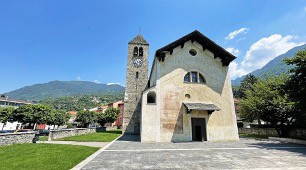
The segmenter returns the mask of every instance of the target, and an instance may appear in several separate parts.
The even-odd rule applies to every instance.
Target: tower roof
[[[138,34],[135,38],[131,40],[128,44],[137,44],[150,45],[148,43],[141,34]]]

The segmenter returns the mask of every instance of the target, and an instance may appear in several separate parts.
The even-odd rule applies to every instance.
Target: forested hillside
[[[39,103],[44,104],[51,106],[55,109],[66,110],[64,111],[77,110],[75,111],[86,109],[90,109],[98,106],[105,105],[109,103],[117,101],[122,100],[124,95],[122,91],[121,93],[113,93],[97,95],[81,95],[65,97],[53,98],[46,99],[39,102]]]
[[[251,74],[257,77],[261,78],[265,76],[269,77],[270,76],[277,75],[281,75],[279,74],[287,72],[294,66],[290,65],[286,65],[283,61],[284,58],[293,58],[295,53],[298,51],[306,48],[306,44],[304,44],[304,45],[293,48],[287,52],[281,55],[280,55],[269,62],[263,67],[260,69],[258,69],[250,73]],[[240,84],[240,82],[246,77],[244,76],[237,78],[234,80],[232,80],[232,85],[236,86]]]
[[[10,97],[8,98],[13,98],[27,100],[38,101],[50,98],[54,98],[71,96],[80,95],[97,95],[115,93],[123,93],[124,91],[124,87],[120,85],[116,84],[109,85],[105,84],[98,84],[93,82],[83,81],[51,81],[51,82],[40,84],[36,84],[18,89],[4,94],[5,95]]]

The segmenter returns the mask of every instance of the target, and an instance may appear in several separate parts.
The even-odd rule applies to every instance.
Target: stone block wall
[[[276,130],[277,129],[271,128],[239,128],[239,134],[247,134],[262,135],[274,137],[278,137],[279,136]],[[292,129],[289,136],[291,137],[289,138],[302,139],[306,140],[306,129]]]
[[[278,135],[277,131],[275,130],[277,129],[271,128],[239,128],[238,130],[240,135],[241,134],[246,134],[261,135],[270,136],[277,137]]]
[[[21,132],[17,133],[5,133],[1,134],[0,132],[0,146],[8,145],[13,144],[32,143],[34,137],[37,132]]]
[[[75,129],[71,129],[55,130],[51,130],[49,134],[49,138],[48,140],[58,139],[61,138],[73,136],[96,132],[96,129],[94,128],[77,128]]]

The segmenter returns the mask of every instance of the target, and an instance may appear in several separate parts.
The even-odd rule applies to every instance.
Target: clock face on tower
[[[135,58],[133,61],[134,66],[138,68],[139,67],[142,65],[142,59],[138,58]]]

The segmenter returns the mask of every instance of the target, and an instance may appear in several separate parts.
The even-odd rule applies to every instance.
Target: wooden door
[[[195,141],[205,141],[207,140],[206,133],[206,129],[205,118],[191,118],[192,128],[192,140]]]

